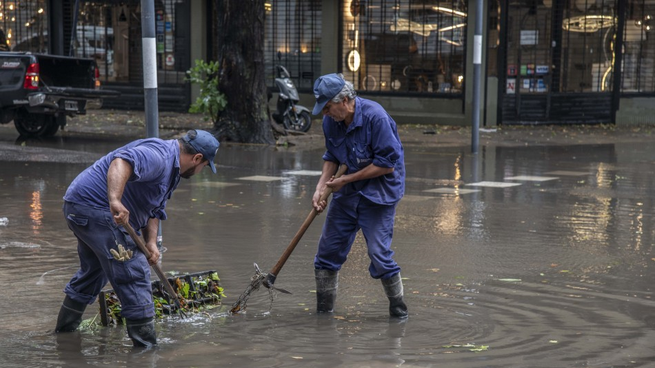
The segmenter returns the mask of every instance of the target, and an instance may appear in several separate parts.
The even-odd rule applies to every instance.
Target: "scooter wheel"
[[[297,131],[306,132],[311,128],[312,121],[309,112],[303,111],[298,115],[298,119],[292,116],[286,116],[285,119],[288,125],[288,129]]]

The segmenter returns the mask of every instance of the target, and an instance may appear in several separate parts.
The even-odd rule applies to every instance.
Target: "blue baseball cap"
[[[345,84],[345,80],[335,73],[320,76],[314,83],[313,91],[316,99],[316,102],[312,112],[315,115],[319,115],[327,103],[337,95],[343,88]]]
[[[204,158],[209,161],[209,165],[213,173],[216,173],[216,169],[214,161],[219,145],[218,140],[209,132],[202,130],[190,130],[183,138],[183,140],[191,145],[197,152],[202,154]]]

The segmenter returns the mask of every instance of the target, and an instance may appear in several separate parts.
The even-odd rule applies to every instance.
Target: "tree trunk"
[[[267,103],[267,88],[265,82],[264,53],[265,9],[263,0],[243,0],[235,1],[223,0],[216,2],[217,25],[216,29],[217,59],[220,63],[219,89],[227,98],[228,103],[226,109],[217,117],[215,125],[218,139],[246,143],[275,144]]]

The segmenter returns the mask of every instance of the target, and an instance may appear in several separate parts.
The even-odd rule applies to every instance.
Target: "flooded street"
[[[57,336],[52,333],[64,294],[62,290],[78,267],[76,243],[62,216],[62,195],[76,175],[105,153],[129,141],[125,137],[99,138],[69,136],[42,142],[17,142],[12,127],[1,127],[0,138],[0,272],[4,295],[0,300],[0,358],[2,367],[271,367],[450,367],[655,367],[655,306],[653,288],[655,277],[655,145],[649,143],[516,145],[485,145],[473,156],[468,145],[435,145],[405,144],[406,194],[398,206],[393,246],[403,279],[410,316],[406,323],[388,319],[388,303],[379,280],[370,279],[365,243],[360,233],[341,274],[334,316],[315,315],[313,260],[324,216],[317,216],[278,276],[276,285],[294,294],[277,294],[272,302],[265,288],[252,294],[245,314],[229,315],[230,306],[247,287],[254,272],[253,261],[267,272],[277,261],[308,214],[321,163],[322,149],[298,149],[222,144],[217,157],[218,174],[207,171],[181,183],[166,207],[169,219],[163,222],[164,255],[162,269],[184,273],[217,270],[226,293],[222,307],[184,319],[170,318],[157,322],[159,347],[149,351],[133,350],[124,326],[92,329]],[[95,318],[99,311],[96,304],[87,308],[84,319]]]

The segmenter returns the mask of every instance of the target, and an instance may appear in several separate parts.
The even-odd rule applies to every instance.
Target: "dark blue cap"
[[[316,100],[316,102],[312,112],[315,115],[319,115],[327,103],[337,95],[343,88],[345,84],[345,80],[335,73],[331,73],[320,77],[315,81],[313,89]]]
[[[191,145],[197,152],[202,154],[204,158],[208,160],[210,168],[214,174],[216,172],[216,168],[214,164],[214,160],[219,146],[218,140],[209,132],[202,130],[192,130],[183,137],[183,140]],[[196,133],[194,137],[193,131]]]

